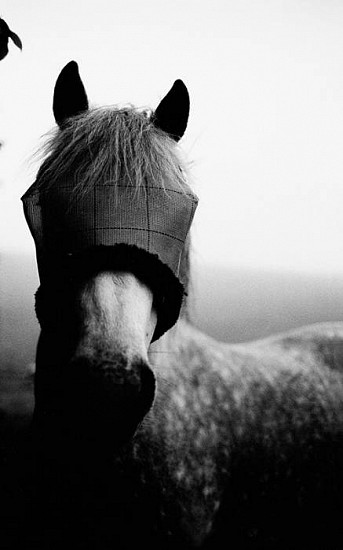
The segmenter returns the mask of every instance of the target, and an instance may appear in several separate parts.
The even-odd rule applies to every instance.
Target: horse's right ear
[[[63,68],[57,79],[54,90],[53,105],[53,111],[55,119],[58,125],[62,127],[66,119],[74,116],[84,111],[88,110],[88,101],[84,86],[79,75],[78,66],[75,61],[71,61]]]

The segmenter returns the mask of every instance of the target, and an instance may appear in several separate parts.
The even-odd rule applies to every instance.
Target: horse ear
[[[63,68],[57,79],[54,90],[53,105],[53,111],[55,119],[58,125],[62,127],[66,119],[74,116],[84,111],[88,110],[88,101],[84,86],[79,75],[78,66],[75,61],[71,61]]]
[[[188,120],[190,105],[190,101],[188,91],[182,80],[176,80],[168,94],[162,99],[153,116],[153,121],[156,127],[160,128],[171,136],[174,140],[179,141],[183,135],[186,129]]]

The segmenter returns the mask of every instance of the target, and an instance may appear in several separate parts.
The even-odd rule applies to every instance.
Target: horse
[[[66,544],[78,549],[133,549],[139,546],[154,549],[252,550],[257,549],[342,549],[343,475],[343,325],[335,322],[314,325],[243,344],[224,344],[199,331],[193,324],[190,311],[191,272],[189,231],[198,200],[191,188],[188,167],[178,143],[186,129],[189,115],[189,94],[182,80],[176,82],[154,111],[114,107],[90,107],[76,62],[70,62],[61,72],[55,84],[53,107],[57,128],[47,142],[44,159],[35,182],[23,196],[25,216],[35,242],[41,284],[36,294],[36,312],[41,328],[37,350],[32,413],[32,381],[21,375],[8,391],[19,390],[9,409],[6,431],[2,430],[1,496],[7,525],[1,535],[5,548],[58,548]]]

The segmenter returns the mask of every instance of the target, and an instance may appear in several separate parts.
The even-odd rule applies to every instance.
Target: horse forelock
[[[154,126],[149,111],[140,111],[131,106],[125,108],[103,107],[92,109],[68,120],[62,130],[58,129],[51,133],[41,151],[45,159],[38,173],[36,182],[41,192],[48,192],[50,187],[58,184],[65,179],[72,180],[75,184],[72,190],[71,200],[76,200],[92,189],[94,185],[113,183],[123,186],[130,185],[138,189],[146,183],[168,189],[168,181],[178,185],[181,191],[189,191],[187,163],[178,147],[177,143],[164,132]]]

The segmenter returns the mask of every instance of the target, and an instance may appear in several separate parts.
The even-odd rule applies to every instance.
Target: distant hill
[[[194,279],[194,292],[196,296],[194,318],[196,325],[210,335],[225,342],[242,342],[265,337],[269,335],[316,322],[335,321],[343,321],[343,277],[319,276],[248,269],[233,268],[227,269],[208,266],[197,270]]]
[[[3,368],[11,365],[18,367],[33,362],[35,357],[35,350],[39,329],[34,310],[34,294],[38,286],[38,275],[34,257],[5,254],[0,254],[0,363]]]
[[[343,278],[309,276],[234,268],[227,269],[210,266],[195,269],[192,295],[194,293],[193,318],[196,325],[207,333],[222,341],[231,342],[240,342],[264,337],[268,335],[315,322],[343,320]],[[10,254],[0,254],[0,363],[2,367],[21,368],[33,362],[39,329],[34,310],[34,293],[39,285],[35,258]]]

